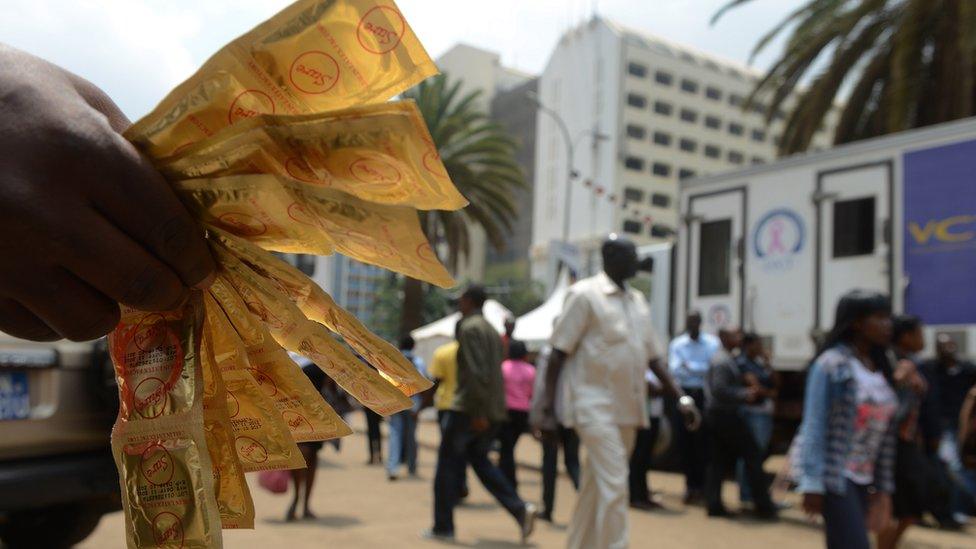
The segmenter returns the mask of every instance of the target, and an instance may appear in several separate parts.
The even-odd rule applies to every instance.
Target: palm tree
[[[747,104],[759,97],[772,98],[767,117],[767,124],[784,101],[815,68],[824,67],[799,94],[798,101],[787,121],[779,148],[782,155],[805,150],[842,90],[848,91],[834,137],[837,144],[974,115],[974,72],[976,68],[976,0],[808,0],[761,38],[752,51],[752,59],[780,33],[791,29],[784,51],[755,87]],[[752,0],[732,0],[715,14],[713,23],[727,11]]]
[[[459,211],[420,211],[422,226],[435,249],[447,256],[442,258],[452,271],[456,271],[461,257],[470,254],[470,226],[477,225],[483,229],[490,244],[499,250],[503,249],[516,213],[513,191],[525,185],[524,174],[515,159],[517,144],[499,125],[492,122],[476,103],[481,91],[460,94],[461,80],[450,83],[445,75],[439,75],[406,92],[403,97],[415,99],[431,134],[441,159],[452,181],[471,204]],[[405,333],[421,324],[425,288],[420,281],[409,278],[404,282],[400,332]]]

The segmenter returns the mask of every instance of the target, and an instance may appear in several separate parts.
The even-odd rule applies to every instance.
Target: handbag
[[[258,475],[258,484],[263,488],[274,494],[285,494],[288,490],[288,484],[292,474],[286,470],[269,470],[267,471],[261,471]]]

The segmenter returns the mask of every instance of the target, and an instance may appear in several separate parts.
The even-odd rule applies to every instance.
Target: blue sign
[[[805,230],[803,219],[793,210],[786,208],[778,208],[768,212],[762,216],[756,225],[752,237],[752,247],[754,253],[764,269],[771,271],[785,271],[793,268],[797,254],[802,250],[805,239]]]
[[[976,285],[973,274],[976,270],[976,141],[968,141],[904,154],[904,265],[909,284],[906,294],[906,311],[920,317],[928,324],[963,324],[976,322]]]

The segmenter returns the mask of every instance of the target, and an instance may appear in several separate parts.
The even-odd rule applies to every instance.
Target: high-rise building
[[[384,284],[384,279],[390,276],[390,272],[380,267],[363,263],[335,252],[333,255],[320,257],[303,256],[304,264],[298,264],[299,268],[310,274],[315,282],[333,297],[336,303],[351,313],[370,329],[374,331],[378,329],[374,321],[374,313],[378,294]]]
[[[560,257],[569,249],[584,276],[599,268],[599,244],[611,231],[622,234],[641,244],[671,239],[680,221],[676,207],[677,182],[682,179],[768,161],[776,156],[776,143],[794,98],[789,98],[767,127],[765,120],[768,104],[757,100],[745,111],[745,102],[760,74],[751,68],[623,26],[599,16],[563,34],[539,80],[540,113],[537,120],[533,226],[531,251],[532,277],[550,286],[554,282]],[[836,109],[814,139],[814,147],[827,147],[837,115]]]
[[[458,43],[435,60],[437,66],[446,75],[450,82],[461,81],[460,96],[477,91],[481,92],[475,104],[503,126],[509,129],[520,143],[519,161],[524,171],[531,176],[534,159],[534,109],[525,93],[534,89],[535,77],[518,70],[502,66],[497,53]],[[509,245],[501,255],[491,252],[484,232],[477,224],[470,226],[470,252],[467,257],[461,257],[455,277],[461,281],[468,280],[480,282],[485,280],[487,261],[494,263],[509,261],[509,257],[527,257],[527,247],[519,237],[520,233],[526,235],[530,234],[532,209],[522,207]],[[516,198],[519,204],[531,203],[531,197],[521,193]]]

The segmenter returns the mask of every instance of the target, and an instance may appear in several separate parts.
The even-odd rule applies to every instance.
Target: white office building
[[[760,73],[748,67],[622,26],[598,16],[561,36],[539,81],[539,97],[542,107],[537,118],[535,188],[531,257],[533,278],[552,285],[560,257],[576,263],[582,276],[599,269],[599,243],[613,231],[643,244],[672,239],[679,222],[676,206],[678,180],[773,160],[785,113],[777,112],[770,127],[765,124],[766,105],[758,101],[746,112],[742,107]],[[828,147],[836,111],[815,138],[814,147]],[[572,143],[572,169],[577,173],[567,186],[570,171],[567,140]]]

